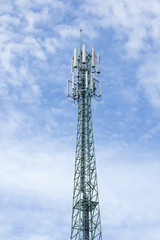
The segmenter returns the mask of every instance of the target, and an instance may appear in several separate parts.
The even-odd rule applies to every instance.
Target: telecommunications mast
[[[67,80],[67,98],[78,104],[78,121],[77,128],[76,151],[75,167],[74,180],[73,201],[72,218],[71,231],[71,235],[70,240],[102,240],[101,224],[99,203],[98,190],[96,167],[95,151],[94,144],[92,120],[92,114],[91,99],[94,98],[99,101],[101,97],[101,80],[99,79],[100,69],[100,55],[98,54],[96,55],[93,47],[91,53],[87,51],[84,43],[82,46],[82,29],[81,32],[81,42],[80,51],[78,52],[76,47],[74,50],[74,55],[71,60],[71,68],[72,80]]]

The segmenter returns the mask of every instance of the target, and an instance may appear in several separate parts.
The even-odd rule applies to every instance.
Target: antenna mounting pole
[[[80,50],[82,50],[82,28],[80,31]]]

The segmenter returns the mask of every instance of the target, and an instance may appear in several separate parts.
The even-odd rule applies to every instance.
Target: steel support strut
[[[89,214],[88,201],[85,184],[85,178],[86,166],[85,157],[86,153],[85,146],[86,141],[85,137],[86,129],[86,95],[84,90],[81,95],[81,104],[82,104],[81,108],[82,114],[82,120],[81,118],[82,124],[82,128],[81,130],[82,134],[81,151],[81,190],[83,194],[83,224],[84,240],[89,240]],[[82,80],[82,87],[84,88],[85,83],[83,78]]]

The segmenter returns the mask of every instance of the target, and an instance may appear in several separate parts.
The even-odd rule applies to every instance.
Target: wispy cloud
[[[139,84],[144,90],[152,105],[158,108],[160,107],[160,80],[159,75],[160,77],[159,63],[159,59],[160,61],[158,54],[155,54],[155,56],[151,55],[147,56],[147,60],[144,63],[140,68],[138,74],[138,76],[140,80]]]
[[[93,46],[101,53],[102,59],[101,64],[102,68],[103,98],[100,104],[93,102],[94,129],[96,140],[98,174],[102,215],[103,237],[111,239],[120,239],[155,240],[159,239],[159,212],[159,191],[157,183],[159,179],[159,148],[154,144],[159,142],[159,110],[160,100],[159,77],[160,73],[158,64],[159,60],[160,14],[160,5],[158,0],[148,1],[131,1],[124,0],[120,2],[88,0],[84,2],[41,0],[24,0],[6,1],[2,0],[0,6],[0,103],[0,189],[1,193],[0,204],[1,208],[0,227],[0,236],[5,240],[38,240],[61,239],[65,240],[69,238],[71,213],[75,141],[76,137],[77,106],[71,105],[66,101],[66,81],[70,76],[70,61],[74,47],[79,47],[79,31],[81,27],[84,31],[83,37],[89,50]]]
[[[158,22],[160,21],[160,17],[159,13],[160,5],[159,1],[156,0],[152,1],[152,7],[150,7],[150,1],[142,2],[144,1],[129,1],[125,0],[120,2],[106,1],[92,1],[88,0],[83,6],[86,14],[90,15],[91,21],[95,28],[102,27],[100,28],[106,29],[110,28],[113,29],[115,37],[120,41],[119,50],[122,54],[131,59],[135,59],[139,66],[138,75],[138,79],[144,89],[147,97],[153,106],[159,106],[160,97],[159,96],[159,82],[158,78],[159,74],[158,65],[159,57],[159,51],[160,43],[159,45],[160,28],[158,28]],[[106,42],[107,45],[107,39]]]
[[[152,239],[155,233],[160,234],[158,227],[160,219],[159,218],[159,212],[160,210],[158,200],[160,198],[157,184],[159,177],[159,171],[160,165],[157,156],[148,151],[147,149],[144,155],[144,150],[132,149],[128,149],[127,145],[123,146],[120,142],[116,148],[114,145],[108,146],[104,149],[100,148],[97,153],[97,157],[101,162],[101,169],[98,163],[99,170],[100,192],[101,208],[103,209],[102,214],[102,222],[104,225],[104,234],[112,239],[116,239],[118,233],[120,240],[127,236],[131,239],[137,238],[138,240],[143,239],[143,236],[151,236],[147,239]],[[153,226],[155,227],[153,232]],[[135,229],[135,232],[132,230]]]

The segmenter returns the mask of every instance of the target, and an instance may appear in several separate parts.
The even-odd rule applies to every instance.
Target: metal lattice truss
[[[76,156],[75,169],[74,184],[73,201],[72,220],[71,239],[80,240],[89,240],[87,239],[96,240],[102,240],[101,230],[100,211],[99,206],[98,191],[97,180],[96,165],[94,144],[92,123],[91,100],[92,99],[88,96],[84,99],[80,98],[78,106],[78,114],[77,137]]]
[[[75,172],[74,179],[73,202],[72,215],[71,236],[70,240],[102,240],[101,224],[98,193],[98,189],[96,168],[96,164],[93,132],[92,119],[91,98],[100,98],[101,96],[96,96],[96,79],[92,76],[98,73],[96,71],[91,65],[91,60],[92,55],[88,53],[84,51],[80,51],[78,58],[78,65],[75,61],[76,70],[72,68],[72,71],[76,71],[78,73],[72,72],[72,87],[73,93],[71,97],[69,94],[69,89],[67,96],[72,98],[78,105],[78,119],[77,130],[76,149]]]

